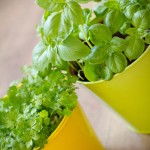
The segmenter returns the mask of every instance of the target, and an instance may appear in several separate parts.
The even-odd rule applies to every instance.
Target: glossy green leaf
[[[99,64],[103,63],[106,57],[107,51],[105,45],[104,47],[98,46],[94,46],[91,50],[91,54],[87,56],[86,61],[87,61],[92,64]]]
[[[139,5],[137,4],[131,4],[127,6],[124,12],[125,16],[129,19],[131,20],[133,16],[138,10],[139,9]]]
[[[138,32],[137,28],[129,28],[126,30],[126,34],[133,36],[137,35],[138,33]]]
[[[110,30],[106,25],[102,24],[96,24],[92,25],[89,29],[89,34],[91,42],[95,45],[103,45],[109,42],[112,38],[112,34]]]
[[[82,40],[86,41],[86,39],[89,35],[88,36],[89,32],[88,34],[89,25],[88,27],[85,23],[82,27],[80,24],[79,29],[79,38]]]
[[[92,10],[88,9],[89,8],[84,8],[83,11],[84,23],[88,25],[89,23],[90,25],[90,21],[92,14]]]
[[[108,1],[104,2],[104,6],[105,6],[111,9],[118,9],[119,8],[119,4],[117,0],[106,0]]]
[[[114,51],[118,51],[123,52],[126,48],[128,44],[127,40],[117,37],[113,37],[113,38],[110,43],[110,48]]]
[[[90,81],[97,81],[99,77],[98,72],[97,74],[97,70],[96,72],[98,66],[96,65],[91,64],[87,63],[85,63],[84,70],[84,74],[86,78]]]
[[[124,22],[120,29],[119,28],[119,32],[123,35],[127,34],[126,33],[126,29],[127,31],[130,27],[131,29],[131,24],[128,22]]]
[[[44,25],[44,35],[52,40],[54,40],[61,41],[61,40],[66,38],[71,32],[72,30],[72,26],[70,22],[66,16],[65,17],[64,13],[59,12],[57,13],[53,13],[49,16]]]
[[[57,1],[55,0],[50,0],[52,1],[48,0],[36,0],[36,3],[41,7],[47,11],[52,12],[56,12],[61,10],[62,8],[63,10],[63,5],[65,4],[61,3],[57,3]]]
[[[107,66],[103,66],[102,68],[101,66],[100,73],[99,71],[100,77],[104,80],[108,80],[112,79],[112,78],[114,74]]]
[[[125,56],[122,52],[115,52],[110,55],[108,57],[105,62],[106,62],[107,67],[113,72],[116,73],[120,73],[121,72],[126,68],[127,64],[127,60]]]
[[[83,12],[81,8],[81,7],[77,2],[73,1],[69,1],[65,7],[64,9],[64,13],[66,17],[76,25],[82,24],[83,26],[84,22]]]
[[[141,11],[137,11],[133,16],[132,21],[133,26],[137,27],[135,28],[148,29],[150,26],[150,11],[146,10],[139,10]]]
[[[94,14],[97,16],[104,16],[108,10],[108,7],[105,6],[100,4],[101,5],[97,5],[94,9]]]
[[[124,17],[123,13],[119,10],[112,10],[108,13],[107,14],[105,20],[105,24],[110,28],[113,34],[117,32],[118,30],[119,32],[119,30],[123,24],[124,22]]]
[[[145,45],[144,44],[143,40],[135,36],[129,36],[127,39],[129,44],[128,45],[127,49],[125,51],[125,55],[131,60],[137,59],[143,52],[144,50]]]
[[[32,56],[33,65],[40,70],[44,70],[48,65],[49,63],[49,58],[48,57],[49,53],[48,55],[49,52],[46,45],[45,45],[41,42],[34,48]]]
[[[120,9],[123,10],[129,5],[131,1],[129,0],[117,0],[119,4]]]
[[[91,51],[90,48],[83,43],[76,37],[73,37],[71,36],[67,38],[63,43],[58,46],[58,53],[61,58],[65,61],[76,61],[77,59],[81,59],[85,57],[90,54]]]

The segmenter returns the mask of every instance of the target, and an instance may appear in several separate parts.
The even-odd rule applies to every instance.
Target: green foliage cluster
[[[67,70],[71,67],[71,70],[80,77],[81,80],[85,81],[87,80],[92,81],[96,81],[101,79],[108,80],[112,78],[114,74],[122,72],[125,68],[135,60],[141,56],[141,55],[150,43],[150,34],[149,30],[150,26],[150,0],[105,0],[98,2],[96,7],[92,10],[88,9],[89,8],[83,9],[81,8],[80,3],[88,2],[91,0],[36,0],[36,3],[45,10],[41,23],[37,28],[38,33],[41,37],[41,41],[35,48],[33,52],[33,64],[41,71],[47,67],[49,63],[52,63],[53,65]]]
[[[75,88],[74,84],[77,79],[73,77],[68,73],[59,69],[52,68],[46,69],[41,73],[36,71],[30,67],[25,69],[26,75],[23,79],[19,85],[14,85],[16,84],[11,85],[6,96],[0,99],[0,150],[32,150],[35,148],[39,148],[39,149],[43,148],[46,143],[48,138],[51,134],[57,127],[65,115],[70,115],[72,110],[76,107],[77,101],[77,96],[75,92]]]

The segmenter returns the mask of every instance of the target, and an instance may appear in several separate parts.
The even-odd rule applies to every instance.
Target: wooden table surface
[[[32,61],[31,60],[32,55],[32,51],[39,39],[36,34],[35,25],[39,23],[42,14],[42,10],[35,4],[33,0],[0,0],[0,96],[3,96],[6,92],[8,88],[10,81],[21,78],[22,76],[20,69],[21,66],[26,65],[31,65]],[[79,98],[79,100],[84,110],[96,133],[104,146],[106,150],[150,150],[150,135],[143,135],[137,134],[128,129],[127,124],[115,113],[106,106],[103,102],[87,89],[79,84],[79,88],[77,91]],[[89,4],[90,7],[94,4]]]

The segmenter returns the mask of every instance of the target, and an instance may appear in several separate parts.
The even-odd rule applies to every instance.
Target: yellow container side
[[[49,138],[48,140],[48,144],[46,144],[44,150],[104,150],[100,142],[85,116],[85,115],[82,111],[81,107],[78,105],[69,117],[64,117],[64,118],[58,127],[54,132]]]

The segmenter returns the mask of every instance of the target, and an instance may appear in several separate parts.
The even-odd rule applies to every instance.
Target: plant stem
[[[82,70],[83,70],[82,65],[78,62],[76,60],[76,62],[81,69]]]
[[[82,27],[82,31],[86,41],[89,47],[92,48],[93,47],[91,43],[89,41],[86,35],[86,33],[83,26],[80,27]]]
[[[71,67],[72,68],[77,72],[78,72],[78,68],[77,70],[71,62],[69,62],[69,64]]]

